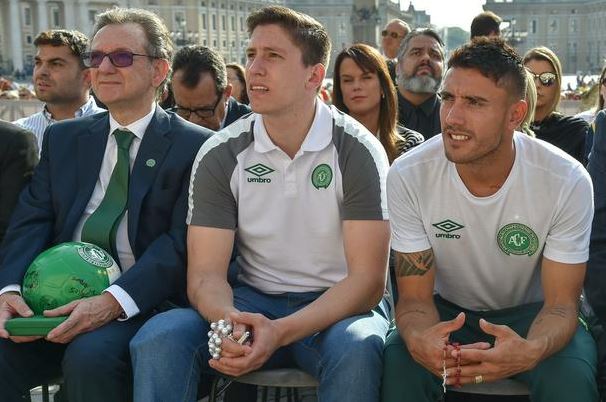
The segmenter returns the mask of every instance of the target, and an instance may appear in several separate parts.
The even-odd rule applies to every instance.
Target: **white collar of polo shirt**
[[[311,126],[297,154],[298,155],[302,152],[309,152],[320,151],[330,144],[332,140],[332,127],[333,123],[329,107],[322,102],[316,100],[315,115]],[[254,151],[261,153],[265,153],[273,150],[278,149],[269,136],[264,126],[262,116],[255,120],[254,127]]]

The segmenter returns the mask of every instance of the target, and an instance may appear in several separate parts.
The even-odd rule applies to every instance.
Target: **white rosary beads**
[[[211,322],[210,327],[210,331],[208,332],[209,342],[208,340],[209,353],[214,360],[220,359],[222,350],[222,346],[225,339],[229,339],[241,345],[247,340],[250,335],[250,332],[245,332],[239,340],[234,340],[232,336],[233,332],[233,326],[230,321],[221,319],[217,322]]]

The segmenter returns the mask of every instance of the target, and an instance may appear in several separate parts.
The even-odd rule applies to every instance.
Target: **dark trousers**
[[[91,332],[81,334],[67,345],[56,344],[42,340],[26,343],[17,343],[4,339],[0,339],[0,402],[13,402],[22,400],[23,395],[27,395],[30,389],[48,381],[63,377],[67,397],[70,402],[124,402],[132,400],[132,372],[128,345],[131,339],[146,320],[145,317],[138,316],[126,321],[114,321]]]
[[[558,352],[539,363],[533,370],[516,375],[515,378],[528,384],[530,391],[530,400],[537,402],[598,402],[598,395],[596,381],[596,346],[591,336],[583,326],[579,325],[575,334],[567,346]],[[440,400],[442,396],[441,378],[436,376],[414,361],[403,342],[397,330],[392,330],[385,344],[382,395],[382,402],[431,402]],[[460,330],[452,333],[450,339],[465,344],[481,341],[493,343],[494,339],[483,332],[479,327],[478,319],[483,318],[494,324],[507,325],[517,333],[525,337],[534,319],[541,308],[543,303],[535,303],[502,310],[485,312],[476,312],[464,309],[437,296],[435,300],[441,321],[452,320],[462,311],[466,313],[466,322]]]

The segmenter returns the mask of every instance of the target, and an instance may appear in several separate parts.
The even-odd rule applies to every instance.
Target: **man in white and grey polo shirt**
[[[389,236],[385,190],[387,157],[379,141],[354,119],[317,101],[317,91],[323,79],[330,45],[325,29],[313,18],[276,5],[252,13],[247,20],[251,38],[247,53],[247,80],[253,113],[212,137],[200,150],[192,169],[188,221],[188,296],[194,309],[176,309],[156,316],[143,327],[131,344],[135,376],[135,401],[195,400],[200,376],[214,372],[235,377],[260,368],[297,367],[318,378],[320,401],[371,401],[379,399],[383,346],[388,323],[382,297],[385,286]],[[213,323],[223,319],[233,322],[233,339],[239,339],[246,330],[252,332],[252,342],[240,345],[226,337],[212,360],[205,335]],[[239,282],[231,288],[226,279],[230,252],[236,238],[238,246]]]

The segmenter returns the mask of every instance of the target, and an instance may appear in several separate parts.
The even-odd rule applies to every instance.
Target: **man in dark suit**
[[[606,324],[606,112],[602,111],[596,115],[594,126],[593,146],[587,168],[592,178],[594,189],[594,200],[595,210],[592,228],[590,246],[590,253],[585,280],[585,292],[594,311],[601,321]]]
[[[172,66],[173,74],[171,82],[175,103],[174,111],[182,117],[194,123],[212,130],[218,131],[226,127],[243,116],[251,112],[249,107],[239,103],[231,97],[232,87],[227,80],[227,72],[224,60],[218,53],[207,47],[195,45],[182,48],[175,55]]]
[[[172,45],[167,28],[155,14],[144,10],[115,8],[100,14],[94,29],[90,52],[83,56],[84,64],[91,69],[91,81],[95,93],[108,108],[108,113],[57,123],[48,128],[44,138],[40,164],[17,206],[0,253],[0,339],[0,378],[0,400],[16,400],[34,386],[62,374],[70,402],[127,401],[132,399],[129,342],[141,325],[165,302],[184,303],[187,193],[191,166],[200,146],[211,133],[159,108],[155,101],[169,74]],[[100,295],[76,301],[44,313],[48,316],[69,315],[68,319],[54,329],[43,340],[32,337],[10,337],[4,328],[6,320],[16,316],[32,316],[31,311],[20,295],[20,284],[27,267],[40,252],[56,244],[81,240],[93,242],[112,254],[122,269],[122,276]]]
[[[25,185],[30,181],[34,168],[38,161],[37,147],[34,137],[32,133],[8,122],[0,120],[0,243],[2,242],[8,223],[10,217],[15,206],[19,194]]]

